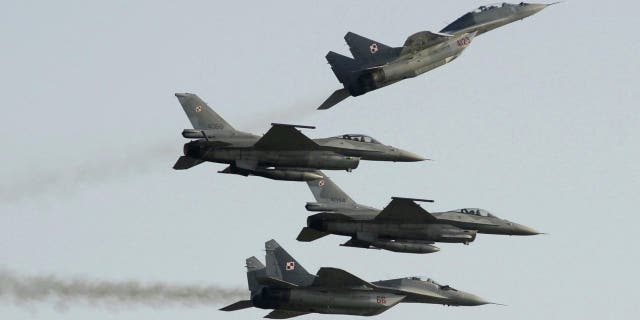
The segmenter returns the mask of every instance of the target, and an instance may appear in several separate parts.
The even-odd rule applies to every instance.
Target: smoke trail
[[[91,159],[74,167],[67,167],[59,169],[50,169],[46,171],[29,171],[14,179],[8,178],[0,179],[0,203],[13,202],[24,200],[30,200],[38,196],[54,194],[67,196],[71,195],[84,185],[104,183],[124,177],[144,174],[157,170],[171,171],[170,167],[180,154],[181,145],[176,145],[174,141],[140,146],[125,150],[115,150],[109,153],[121,156],[117,158]],[[267,110],[256,114],[242,129],[251,132],[261,129],[268,129],[271,122],[286,122],[300,120],[309,116],[316,111],[311,102],[306,104],[302,103],[295,103],[289,106]]]
[[[30,171],[14,179],[2,179],[0,186],[0,202],[10,202],[31,199],[36,196],[57,193],[68,195],[84,185],[88,184],[101,183],[127,176],[147,173],[153,170],[161,161],[165,161],[162,170],[170,170],[172,158],[177,157],[178,146],[171,146],[171,143],[160,143],[153,145],[148,145],[132,150],[120,150],[111,153],[121,156],[102,159],[95,159],[85,162],[73,167],[67,167],[59,170],[53,169],[44,172]]]
[[[97,305],[107,307],[130,307],[141,305],[156,307],[179,306],[197,306],[218,305],[247,298],[247,291],[239,288],[226,288],[215,286],[180,285],[163,283],[141,283],[137,281],[124,281],[120,282],[91,280],[79,278],[69,279],[61,279],[52,275],[44,276],[20,276],[5,270],[0,270],[0,301],[7,300],[17,305],[23,305],[41,302],[52,302],[59,307],[67,307],[72,304],[82,304]]]

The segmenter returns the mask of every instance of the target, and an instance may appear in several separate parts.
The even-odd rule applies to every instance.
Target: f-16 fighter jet
[[[383,144],[369,136],[358,134],[347,134],[335,137],[311,140],[295,128],[314,128],[314,127],[283,124],[273,124],[270,130],[262,137],[236,130],[230,125],[195,94],[177,93],[177,97],[193,126],[193,129],[185,129],[182,133],[183,137],[193,140],[184,145],[184,155],[179,158],[173,168],[177,170],[187,169],[206,161],[230,164],[221,173],[237,174],[245,176],[254,175],[277,180],[308,181],[322,178],[314,171],[321,169],[350,171],[358,166],[360,160],[407,162],[426,160],[413,153],[391,146]]]
[[[324,267],[319,269],[316,275],[309,274],[303,266],[291,256],[273,239],[265,243],[266,255],[266,266],[255,257],[246,259],[248,285],[250,292],[250,300],[242,300],[220,309],[224,311],[233,311],[254,307],[274,310],[264,318],[285,319],[312,313],[370,316],[379,314],[401,302],[412,303],[426,303],[456,306],[475,306],[491,303],[472,294],[457,290],[447,285],[441,285],[430,279],[424,280],[414,277],[368,282],[341,269]]]
[[[526,3],[514,4],[504,4],[496,6],[483,6],[476,10],[464,15],[443,29],[439,32],[422,31],[409,36],[402,47],[391,47],[376,41],[351,32],[347,33],[344,38],[354,58],[350,58],[331,51],[325,56],[336,76],[344,88],[335,91],[318,109],[328,109],[350,96],[358,96],[408,78],[415,77],[452,61],[459,56],[471,43],[475,36],[498,27],[525,18],[538,12],[549,5],[543,4],[530,4]]]
[[[389,205],[382,210],[358,204],[354,201],[331,180],[320,171],[317,172],[323,175],[323,179],[307,182],[317,202],[306,203],[307,211],[321,211],[307,218],[307,224],[298,235],[297,240],[306,242],[313,241],[330,234],[343,235],[352,238],[341,246],[389,250],[397,252],[418,253],[432,253],[440,250],[432,244],[436,242],[462,243],[467,244],[475,240],[477,233],[508,235],[535,235],[540,233],[529,227],[500,218],[482,209],[463,209],[440,212],[428,212],[418,205],[417,201],[432,202],[432,200],[413,199],[393,197]]]

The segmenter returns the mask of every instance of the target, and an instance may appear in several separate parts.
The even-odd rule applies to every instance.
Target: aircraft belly
[[[404,223],[375,223],[359,221],[337,221],[328,223],[325,231],[329,233],[340,235],[356,237],[360,240],[368,241],[368,239],[359,239],[357,234],[364,235],[362,234],[371,235],[379,239],[410,240],[418,240],[440,242],[463,243],[471,242],[475,240],[476,234],[474,230],[465,230],[452,225],[444,224],[414,223],[416,224]]]
[[[358,167],[359,158],[341,155],[333,152],[327,151],[268,151],[248,149],[216,149],[205,152],[200,158],[207,161],[232,164],[238,161],[251,162],[255,162],[256,166],[263,167],[279,167],[302,168],[317,169],[340,170],[354,169]]]
[[[357,290],[321,290],[298,289],[291,291],[291,295],[287,304],[282,306],[283,309],[318,313],[329,314],[364,315],[376,315],[386,310],[401,301],[403,297],[397,295],[377,292]]]

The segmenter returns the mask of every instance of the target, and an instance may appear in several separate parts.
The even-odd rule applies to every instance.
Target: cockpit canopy
[[[449,290],[458,291],[448,285],[442,285],[430,278],[425,279],[420,277],[415,276],[413,277],[409,277],[406,279],[420,281],[429,283],[433,284],[437,286],[442,290]]]
[[[339,136],[338,136],[334,138],[349,140],[361,142],[370,143],[381,144],[380,142],[369,136],[361,134],[346,134]]]
[[[529,5],[529,3],[521,2],[518,4],[512,4],[504,2],[500,3],[499,3],[488,5],[484,5],[479,7],[475,10],[472,12],[477,13],[488,11],[496,8],[509,7],[514,7],[519,6],[521,7]]]
[[[456,212],[464,214],[468,214],[473,215],[485,217],[495,217],[494,215],[487,211],[483,209],[475,208],[466,208],[464,209],[460,209],[456,211]]]

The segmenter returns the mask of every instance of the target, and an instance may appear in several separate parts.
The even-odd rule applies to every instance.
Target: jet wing
[[[317,277],[311,285],[313,287],[337,288],[354,287],[362,287],[370,289],[374,289],[378,287],[349,273],[343,270],[335,268],[330,268],[324,267],[319,269],[317,273]]]
[[[436,33],[428,31],[423,31],[414,34],[408,37],[403,46],[401,53],[401,55],[413,53],[427,48],[444,41],[447,39],[452,37],[452,35],[440,33]]]
[[[319,145],[295,128],[308,128],[313,129],[316,127],[272,123],[271,129],[260,139],[255,143],[254,147],[259,149],[274,150],[314,150],[319,149]]]
[[[275,310],[265,316],[264,318],[275,319],[286,319],[308,314],[309,312],[292,311],[279,309],[275,309]]]
[[[391,202],[373,219],[376,221],[392,221],[415,222],[436,222],[438,219],[418,205],[415,201],[432,202],[434,201],[430,200],[416,199],[393,197]]]

